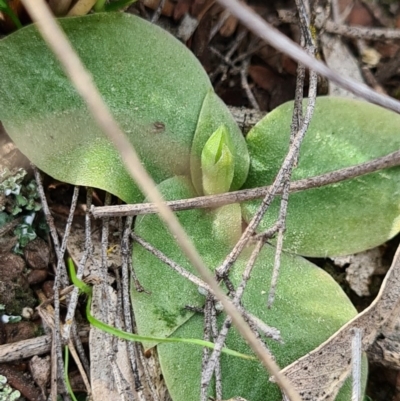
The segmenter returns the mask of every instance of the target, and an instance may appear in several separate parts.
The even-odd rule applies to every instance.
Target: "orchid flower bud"
[[[203,190],[204,194],[207,195],[222,193],[229,191],[234,175],[234,162],[232,153],[228,145],[229,140],[227,128],[222,124],[211,136],[206,143],[202,151],[201,158],[201,163]]]

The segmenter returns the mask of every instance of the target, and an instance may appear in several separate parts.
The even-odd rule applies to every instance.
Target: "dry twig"
[[[379,28],[375,28],[356,26],[350,26],[342,24],[338,24],[328,19],[322,27],[318,24],[316,20],[316,28],[323,28],[326,32],[354,39],[373,40],[396,40],[400,39],[400,29]]]
[[[293,193],[324,186],[336,183],[388,168],[395,167],[400,165],[400,150],[382,157],[360,164],[331,172],[308,178],[291,182],[289,189]],[[270,190],[272,186],[267,186],[258,188],[235,191],[223,194],[206,196],[174,201],[167,201],[166,204],[174,211],[180,211],[198,208],[212,208],[234,203],[239,203],[264,197]],[[158,213],[156,207],[153,203],[142,203],[131,205],[121,205],[105,207],[92,207],[91,212],[94,218],[103,218],[107,216],[122,216],[150,214]],[[279,188],[275,194],[282,195],[282,188]]]

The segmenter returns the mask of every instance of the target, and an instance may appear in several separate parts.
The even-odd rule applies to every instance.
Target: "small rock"
[[[1,237],[0,238],[0,254],[6,254],[11,252],[14,247],[17,243],[18,242],[18,238],[15,236],[5,235]]]
[[[19,321],[21,322],[4,324],[2,327],[6,338],[6,343],[12,343],[32,338],[36,336],[38,331],[39,327],[38,325],[31,322],[23,321]]]
[[[25,262],[22,257],[12,253],[7,253],[9,254],[0,255],[0,273],[1,281],[5,282],[10,281],[14,282],[16,280],[21,276],[26,266]]]
[[[41,238],[37,237],[37,238],[27,244],[24,250],[24,255],[28,265],[30,267],[33,269],[47,269],[49,262],[50,256],[50,252],[48,244]]]
[[[47,278],[48,272],[47,270],[32,270],[28,275],[28,281],[30,285],[37,284],[42,282]]]
[[[42,289],[45,295],[48,299],[53,298],[54,294],[54,281],[52,280],[47,280],[49,281],[44,282],[42,286]]]

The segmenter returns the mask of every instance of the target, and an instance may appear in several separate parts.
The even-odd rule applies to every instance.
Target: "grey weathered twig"
[[[379,28],[375,28],[358,26],[350,26],[343,24],[338,24],[328,19],[323,26],[319,26],[316,19],[316,27],[321,28],[323,27],[325,31],[332,34],[336,34],[342,36],[355,39],[374,40],[396,40],[400,39],[400,29]]]
[[[388,168],[395,167],[400,165],[400,150],[382,157],[363,163],[331,172],[300,180],[291,182],[290,187],[290,193],[298,192],[340,182],[346,180]],[[210,208],[219,207],[227,204],[238,203],[263,198],[270,190],[272,186],[267,186],[251,189],[246,189],[217,195],[205,196],[181,200],[171,201],[165,203],[174,211],[190,210],[196,208]],[[103,218],[107,216],[121,216],[151,214],[157,213],[156,205],[149,203],[141,203],[132,205],[121,205],[105,207],[91,207],[91,213],[96,218]],[[282,194],[282,190],[280,187],[275,194],[279,195]]]
[[[187,279],[197,286],[201,287],[208,292],[212,292],[211,288],[202,280],[179,265],[164,254],[135,233],[133,231],[131,234],[132,239],[139,244],[145,249],[151,253],[164,263],[183,277]]]
[[[217,338],[215,342],[215,347],[202,370],[201,387],[204,392],[207,389],[213,373],[220,356],[223,347],[230,327],[231,327],[232,320],[229,315],[225,320]],[[257,258],[263,246],[263,241],[259,239],[247,263],[246,268],[242,276],[242,280],[235,294],[232,302],[237,306],[239,305],[248,281],[250,278],[251,272],[255,264]]]
[[[67,243],[78,198],[79,188],[75,186],[64,235],[60,245],[57,232],[55,227],[53,218],[49,209],[43,188],[41,176],[38,170],[34,168],[35,179],[38,185],[38,191],[41,201],[43,209],[57,255],[57,261],[56,274],[54,284],[54,321],[52,345],[52,354],[56,359],[56,364],[53,365],[51,387],[52,394],[56,394],[58,390],[65,393],[67,388],[64,377],[64,369],[62,349],[62,337],[60,331],[61,326],[60,321],[60,290],[64,288],[68,285],[68,278],[64,261],[64,255]],[[57,390],[57,376],[62,377],[61,381],[63,388]]]
[[[317,75],[312,69],[309,74],[310,79],[309,90],[309,99],[305,118],[303,118],[303,92],[305,76],[305,68],[302,64],[298,64],[297,73],[295,97],[294,108],[292,118],[290,142],[291,147],[299,130],[305,129],[304,134],[305,134],[314,111],[315,100],[317,93]],[[286,219],[288,204],[291,174],[292,176],[293,167],[298,164],[299,152],[293,157],[292,163],[285,176],[282,185],[282,192],[279,216],[276,224],[279,226],[271,283],[267,303],[269,309],[274,301],[277,283],[280,269],[281,255],[283,247],[283,239],[286,226]],[[302,0],[296,0],[296,5],[299,17],[301,32],[301,44],[304,44],[305,49],[310,56],[315,56],[315,48],[310,28],[309,17],[305,6]]]
[[[82,279],[85,264],[88,259],[91,252],[92,247],[91,238],[91,219],[90,215],[88,211],[92,204],[92,196],[93,190],[90,188],[88,188],[86,196],[85,228],[85,245],[83,254],[77,266],[77,270],[76,274],[79,279]],[[79,293],[79,289],[75,286],[71,295],[69,301],[67,313],[65,320],[65,324],[63,328],[63,333],[62,333],[64,340],[68,341],[70,334],[71,326],[73,322],[77,305]]]
[[[362,397],[361,386],[362,360],[362,330],[359,328],[355,328],[353,331],[352,346],[352,401],[361,401]]]
[[[240,70],[241,82],[242,87],[244,90],[251,105],[255,110],[259,111],[261,109],[260,108],[254,95],[249,85],[247,78],[250,59],[248,58],[242,61]]]

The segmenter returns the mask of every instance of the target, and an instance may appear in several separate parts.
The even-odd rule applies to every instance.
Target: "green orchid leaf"
[[[232,182],[234,174],[234,163],[233,156],[228,145],[228,133],[226,127],[223,125],[213,133],[204,146],[201,156],[201,165],[203,188],[203,194],[208,195],[228,192]]]
[[[146,292],[137,292],[133,283],[131,287],[132,303],[139,334],[146,336],[168,337],[194,314],[186,309],[187,305],[201,307],[205,301],[197,286],[181,276],[139,245],[134,243],[133,252],[133,266],[138,279]],[[241,211],[239,205],[228,205],[212,211],[198,209],[178,212],[177,217],[194,243],[207,266],[212,270],[224,260],[228,249],[232,248],[239,237],[241,232]],[[135,226],[135,233],[158,249],[171,259],[195,275],[195,270],[186,259],[176,242],[160,220],[157,215],[138,216]],[[165,200],[184,199],[195,196],[195,191],[189,180],[183,177],[175,177],[162,182],[158,187]],[[144,345],[149,348],[156,344],[149,342]]]
[[[212,220],[212,225],[211,236],[218,243],[224,244],[227,248],[227,252],[235,245],[240,238],[242,233],[242,223],[241,208],[239,204],[229,204],[210,211]]]
[[[267,245],[261,253],[257,261],[243,297],[243,306],[257,317],[271,326],[279,329],[284,345],[267,338],[267,344],[281,369],[317,347],[357,313],[350,301],[335,281],[324,271],[300,257],[283,253],[281,261],[282,265],[274,305],[270,310],[266,306],[275,250]],[[200,392],[202,349],[192,349],[185,345],[159,344],[157,348],[163,374],[173,401],[198,400]],[[221,355],[221,368],[223,399],[228,399],[239,396],[252,401],[280,401],[282,397],[277,385],[269,382],[268,374],[259,362],[241,360]],[[188,337],[201,336],[203,332],[203,315],[194,315],[174,333],[174,337]],[[251,353],[250,349],[235,329],[231,329],[226,341],[226,346],[242,353]],[[234,284],[238,284],[245,266],[246,258],[241,258],[230,276]],[[336,401],[351,401],[351,388],[349,381],[338,397]],[[366,382],[367,372],[366,358],[363,362],[363,386]],[[224,313],[219,319],[220,325],[225,317]]]
[[[204,99],[212,88],[207,75],[195,56],[180,42],[160,28],[132,15],[121,13],[101,13],[82,17],[61,19],[59,22],[85,65],[91,71],[95,82],[112,113],[137,150],[144,165],[157,182],[178,174],[188,174],[191,145]],[[41,38],[35,27],[31,25],[22,29],[0,41],[0,70],[2,74],[0,85],[0,118],[8,133],[21,151],[37,166],[56,179],[74,184],[91,186],[107,190],[127,202],[139,202],[144,198],[127,173],[117,152],[96,125],[82,101]],[[227,114],[228,126],[234,122],[231,116]],[[217,125],[225,123],[222,117]]]
[[[240,130],[226,106],[218,96],[211,90],[210,90],[205,97],[199,117],[192,145],[190,162],[192,182],[196,190],[199,195],[203,194],[203,190],[202,157],[203,150],[207,142],[214,132],[224,125],[227,135],[225,139],[226,146],[228,147],[233,157],[234,171],[232,182],[229,189],[236,190],[242,186],[246,179],[249,167],[249,156],[245,140]]]
[[[400,167],[395,167],[339,183],[290,195],[284,244],[286,250],[306,256],[323,257],[356,253],[377,246],[397,234],[400,229]],[[293,172],[292,181],[321,174],[368,161],[400,149],[400,115],[394,113],[377,106],[361,101],[343,98],[325,97],[317,98],[315,112],[308,131],[301,147],[299,163]],[[277,108],[256,125],[246,137],[251,159],[249,175],[244,187],[251,188],[271,184],[288,150],[293,101]],[[258,229],[263,231],[274,222],[279,212],[279,197],[273,204]],[[245,220],[249,221],[257,209],[259,201],[243,204],[243,213]]]
[[[267,309],[266,304],[274,259],[274,248],[267,246],[262,252],[257,262],[245,292],[243,303],[244,307],[264,322],[279,329],[285,344],[280,344],[268,339],[268,345],[282,368],[319,345],[356,314],[354,307],[335,281],[326,273],[302,258],[288,254],[283,254],[280,276],[273,308]],[[139,335],[160,337],[201,338],[203,331],[203,317],[185,309],[186,305],[202,307],[205,300],[196,286],[180,276],[136,243],[133,250],[133,265],[140,283],[146,292],[137,292],[132,284],[131,294]],[[219,265],[241,234],[241,207],[236,204],[222,207],[211,211],[193,210],[178,212],[178,218],[199,251],[207,266],[212,269]],[[158,344],[158,352],[164,377],[173,401],[184,401],[198,398],[200,387],[202,351],[186,345]],[[257,362],[245,361],[235,362],[233,358],[222,356],[222,370],[224,398],[240,396],[252,401],[281,400],[277,386],[270,383],[264,368]],[[138,218],[135,227],[136,233],[189,271],[195,273],[178,247],[157,216],[147,215]],[[183,199],[193,196],[194,189],[186,178],[176,177],[163,182],[158,186],[165,199]],[[239,352],[251,355],[251,350],[233,329],[226,342],[226,346]],[[248,248],[239,260],[230,274],[231,281],[238,286],[252,248]],[[351,401],[351,392],[348,387],[338,400]],[[156,342],[147,342],[146,348],[154,346]]]
[[[116,1],[109,2],[104,5],[104,11],[106,12],[110,12],[119,11],[125,9],[130,5],[136,2],[138,0],[114,0]]]

